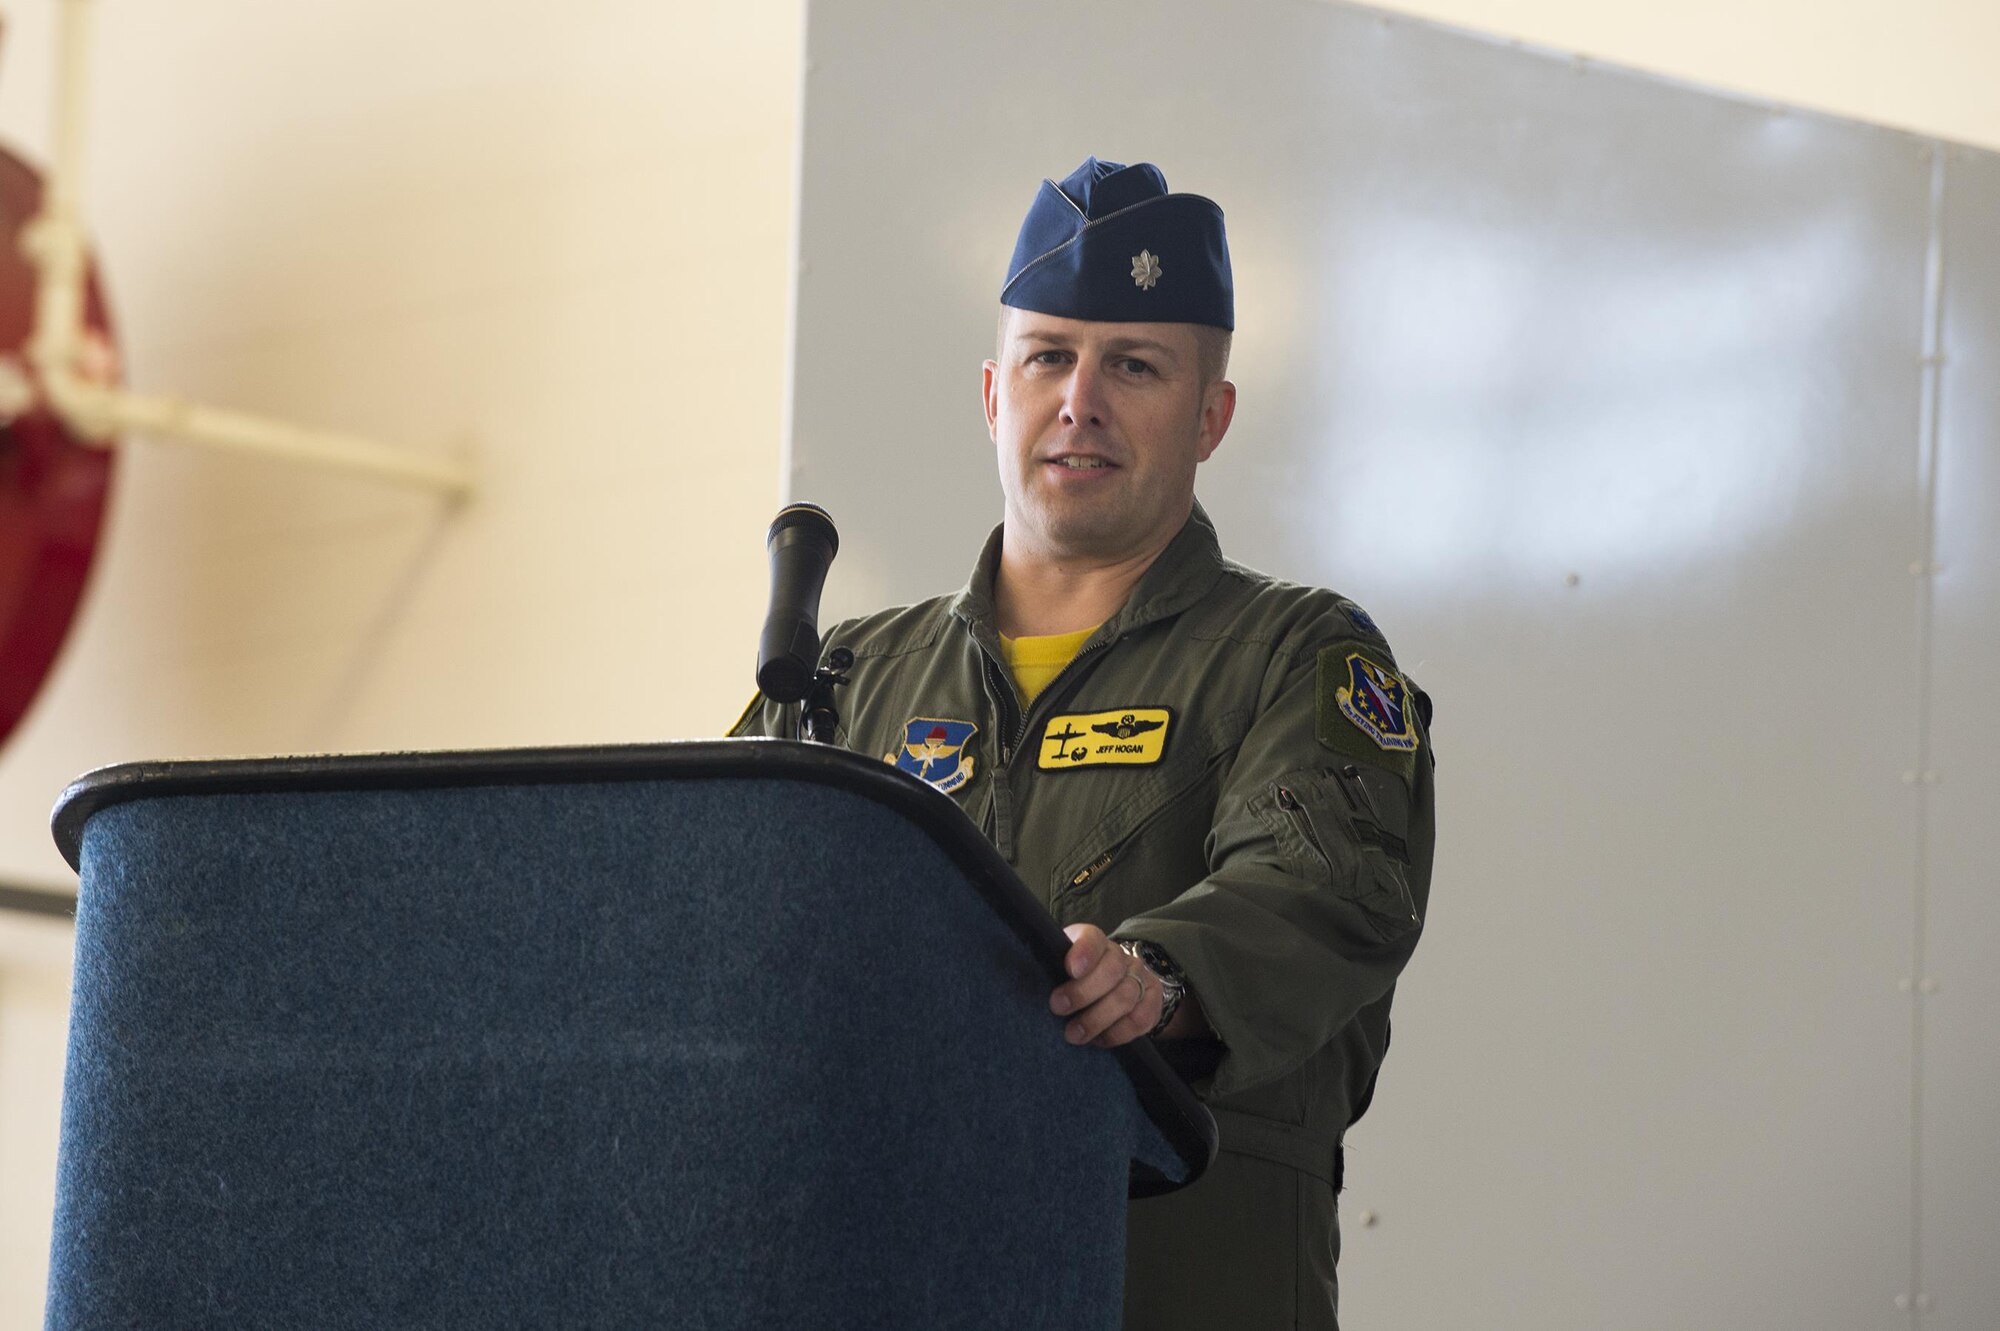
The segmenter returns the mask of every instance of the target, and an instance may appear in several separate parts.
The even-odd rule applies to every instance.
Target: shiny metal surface
[[[1920,1182],[1922,1228],[1920,1288],[1933,1296],[1921,1326],[1927,1331],[1981,1331],[2000,1324],[2000,986],[2000,156],[1954,149],[1944,167],[1942,350],[1933,618],[1935,627],[1927,769],[1936,779],[1921,790],[1929,821],[1919,951],[1922,1012]]]
[[[955,587],[1000,504],[975,394],[1012,232],[1038,181],[1088,154],[1161,163],[1172,185],[1222,202],[1237,268],[1236,424],[1199,486],[1232,554],[1287,577],[1339,587],[1368,606],[1437,703],[1441,844],[1428,935],[1397,998],[1396,1042],[1372,1114],[1351,1134],[1345,1227],[1343,1314],[1359,1327],[1723,1328],[1991,1325],[2000,1314],[1992,1256],[1996,1006],[1989,980],[1952,1016],[1942,989],[1919,1032],[1912,962],[1928,901],[1933,966],[1950,956],[1937,913],[1965,931],[1955,974],[1992,966],[2000,701],[1973,683],[1994,678],[2000,287],[1994,185],[1952,192],[1945,288],[1955,356],[1943,384],[1943,539],[1987,570],[1978,589],[1939,582],[1936,695],[1942,785],[1917,778],[1929,654],[1919,565],[1930,549],[1922,357],[1932,175],[1927,144],[1894,132],[1738,101],[1336,6],[1257,0],[1235,6],[1023,3],[1000,25],[972,10],[820,0],[810,9],[791,495],[827,506],[846,541],[826,591],[827,617]],[[1996,158],[1969,152],[1962,169],[1990,183]]]

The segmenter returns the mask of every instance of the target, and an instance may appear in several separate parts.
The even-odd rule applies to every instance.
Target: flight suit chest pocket
[[[1062,778],[1073,785],[1078,805],[1071,813],[1081,830],[1068,840],[1068,851],[1055,861],[1050,904],[1059,921],[1085,920],[1117,922],[1158,905],[1199,879],[1209,869],[1203,847],[1213,818],[1220,752],[1215,734],[1189,732],[1158,767],[1123,770],[1108,767],[1095,774],[1081,772]],[[1105,801],[1094,817],[1087,801],[1094,797]],[[1086,790],[1083,781],[1102,781],[1102,791]]]
[[[1282,776],[1252,802],[1252,811],[1271,835],[1277,851],[1290,870],[1306,880],[1327,885],[1360,908],[1372,932],[1384,941],[1394,940],[1423,923],[1409,880],[1409,793],[1399,777],[1358,764],[1347,764],[1333,769],[1307,769]]]

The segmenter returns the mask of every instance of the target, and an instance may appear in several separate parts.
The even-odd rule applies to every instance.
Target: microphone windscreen
[[[769,698],[782,703],[802,700],[809,691],[821,644],[817,626],[819,601],[827,570],[838,549],[838,535],[830,516],[816,505],[801,503],[788,506],[777,515],[766,536],[771,566],[771,601],[760,642],[757,675],[758,688]]]

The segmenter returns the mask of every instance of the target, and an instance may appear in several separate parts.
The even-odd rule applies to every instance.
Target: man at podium
[[[1129,1209],[1126,1320],[1129,1328],[1335,1328],[1342,1134],[1367,1108],[1388,1043],[1390,998],[1422,929],[1434,845],[1429,705],[1365,610],[1334,592],[1282,582],[1227,560],[1195,495],[1196,472],[1224,440],[1237,402],[1226,372],[1235,309],[1223,214],[1208,198],[1171,192],[1157,167],[1088,160],[1059,182],[1044,180],[1022,226],[1002,290],[997,355],[983,366],[983,397],[1006,506],[961,592],[835,625],[823,645],[853,652],[841,743],[891,762],[952,795],[1072,938],[1067,981],[1049,998],[1071,1041],[1109,1047],[1152,1034],[1216,1114],[1222,1154],[1199,1183]],[[758,699],[731,733],[795,735],[793,710]]]

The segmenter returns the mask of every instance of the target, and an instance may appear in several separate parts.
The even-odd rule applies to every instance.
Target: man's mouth
[[[1051,464],[1060,466],[1073,470],[1100,469],[1108,468],[1114,465],[1103,459],[1086,455],[1066,455],[1048,459]]]

